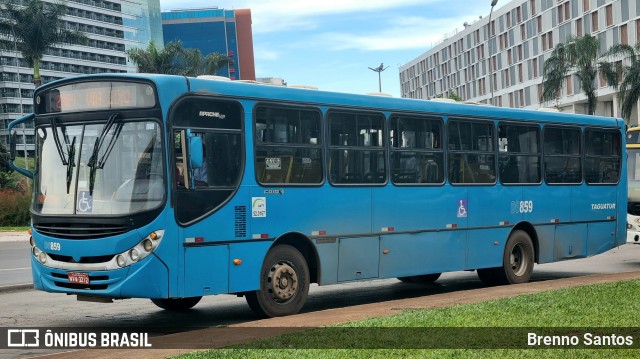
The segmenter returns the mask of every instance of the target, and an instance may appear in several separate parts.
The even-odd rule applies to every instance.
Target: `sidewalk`
[[[0,242],[19,241],[28,241],[29,239],[29,234],[26,232],[12,231],[8,232],[4,232],[0,231]]]

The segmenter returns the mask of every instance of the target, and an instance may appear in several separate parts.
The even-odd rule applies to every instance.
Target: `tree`
[[[618,95],[621,103],[621,115],[628,124],[634,104],[636,104],[640,98],[640,43],[634,46],[619,44],[611,47],[607,54],[608,56],[615,57],[623,56],[629,59],[630,65],[625,65],[622,69],[621,75],[623,76],[623,80],[619,85]]]
[[[137,67],[139,72],[144,73],[170,74],[177,75],[182,75],[185,70],[182,65],[182,59],[184,51],[181,41],[171,41],[160,50],[152,40],[145,49],[139,48],[133,48],[126,51],[128,57]]]
[[[34,70],[33,74],[36,87],[41,85],[40,68],[40,62],[46,51],[50,48],[58,45],[75,43],[76,44],[86,44],[89,40],[81,31],[67,29],[62,18],[66,13],[67,7],[61,2],[52,4],[37,0],[26,0],[25,6],[16,6],[9,0],[0,0],[0,9],[4,15],[0,19],[0,33],[6,35],[0,37],[0,48],[6,50],[12,50],[16,49]]]
[[[593,115],[596,109],[597,101],[597,85],[596,81],[599,73],[603,74],[609,85],[617,86],[617,75],[611,63],[606,61],[599,61],[602,57],[599,53],[599,40],[591,35],[586,35],[582,37],[571,37],[564,43],[558,44],[544,64],[543,73],[543,84],[542,101],[558,100],[568,75],[574,71],[579,80],[581,90],[587,97],[587,110],[589,115]]]
[[[464,101],[463,98],[458,95],[457,94],[456,92],[452,91],[448,93],[450,94],[449,95],[448,98],[451,99],[452,99],[457,102],[462,102]]]
[[[215,75],[218,70],[230,62],[230,58],[219,53],[211,53],[205,57],[199,49],[185,49],[183,53],[184,76],[214,75]]]
[[[9,154],[1,142],[0,145],[0,189],[16,189],[16,182],[12,174],[13,170],[10,168],[8,160],[9,160]]]
[[[226,56],[218,53],[212,53],[204,57],[199,49],[184,48],[180,40],[167,43],[163,49],[159,49],[154,42],[150,42],[146,49],[136,48],[128,50],[127,54],[130,60],[136,64],[139,72],[148,73],[169,74],[185,76],[214,75],[219,68],[229,63],[230,59]]]

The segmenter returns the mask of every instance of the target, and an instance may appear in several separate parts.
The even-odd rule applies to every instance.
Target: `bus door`
[[[241,196],[236,196],[239,189],[244,163],[243,111],[239,102],[206,96],[189,96],[177,101],[171,113],[174,156],[173,160],[174,194],[173,199],[176,220],[181,229],[179,244],[183,259],[179,271],[180,295],[187,297],[229,292],[229,260],[234,240],[246,239],[246,229],[238,228],[237,224],[246,220],[246,204],[240,203]],[[248,262],[242,269],[251,270],[255,264]]]

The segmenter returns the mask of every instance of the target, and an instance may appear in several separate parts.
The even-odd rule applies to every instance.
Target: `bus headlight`
[[[117,265],[120,267],[124,267],[126,265],[126,261],[123,255],[117,255],[116,258]]]
[[[46,253],[42,252],[40,252],[38,256],[38,260],[43,264],[45,264],[47,260],[47,256]]]
[[[40,263],[45,264],[47,260],[48,257],[46,253],[42,251],[34,244],[32,247],[32,253],[33,255]]]
[[[129,255],[130,259],[134,262],[137,262],[140,258],[138,251],[135,248],[130,250]]]
[[[150,254],[159,246],[164,234],[164,230],[158,230],[152,232],[133,247],[124,252],[117,254],[107,266],[106,270],[110,270],[127,267],[142,260]]]

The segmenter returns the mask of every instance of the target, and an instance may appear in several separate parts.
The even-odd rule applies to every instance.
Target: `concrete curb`
[[[24,232],[0,232],[0,242],[17,242],[28,241],[30,237],[28,233]]]
[[[14,284],[2,286],[0,286],[0,294],[15,292],[20,291],[24,291],[29,290],[34,288],[34,284],[32,283],[25,283],[21,284]]]

